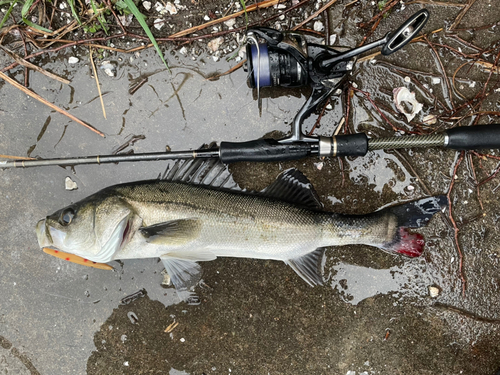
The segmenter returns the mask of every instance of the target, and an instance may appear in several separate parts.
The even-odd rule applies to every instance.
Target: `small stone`
[[[438,297],[440,293],[440,289],[437,287],[433,286],[429,286],[429,293],[430,297],[434,298]]]
[[[152,5],[151,2],[147,1],[145,1],[142,3],[144,8],[148,11],[150,10]]]
[[[336,40],[337,36],[336,34],[331,34],[333,35],[330,35],[329,45],[334,45],[334,44]]]
[[[404,80],[406,83],[410,83],[411,82],[411,78],[408,76],[407,75],[404,79]]]
[[[204,18],[205,21],[210,21],[210,17],[207,15],[205,15]]]
[[[320,32],[324,30],[324,24],[320,21],[316,21],[313,26],[313,29],[318,32]]]
[[[68,63],[73,64],[75,64],[79,62],[79,59],[76,57],[72,57],[74,56],[70,57],[68,60]]]
[[[437,116],[435,115],[426,115],[422,120],[424,124],[431,125],[435,124],[437,121]]]
[[[185,342],[185,338],[181,338],[180,340],[181,342]]]
[[[324,165],[324,163],[322,162],[317,162],[319,163],[314,163],[314,165],[317,169],[321,171]]]
[[[168,287],[172,285],[171,282],[171,278],[169,274],[165,272],[165,274],[163,276],[163,280],[161,284],[162,285]]]
[[[230,30],[233,29],[234,25],[235,25],[236,21],[235,19],[231,19],[229,20],[224,22],[224,23]]]
[[[111,77],[115,77],[116,75],[116,63],[111,62],[106,60],[107,61],[103,61],[100,67],[100,69],[103,69],[106,75],[110,76]]]
[[[127,361],[126,360],[123,364],[123,365],[128,367],[129,366],[129,362]]]
[[[438,77],[433,77],[432,80],[432,84],[437,85],[435,84],[439,84],[441,81],[442,80]]]
[[[210,41],[207,46],[212,52],[216,52],[219,48],[222,43],[224,42],[224,38],[222,37],[218,37],[220,38],[216,38]]]
[[[154,22],[154,27],[158,30],[159,30],[165,25],[165,21],[161,19],[156,19]]]
[[[169,12],[171,14],[169,15],[174,15],[178,13],[178,11],[174,4],[167,2],[166,7],[165,5],[165,10]]]
[[[184,46],[178,51],[183,55],[186,56],[188,52],[187,48]]]
[[[78,189],[77,183],[73,181],[70,177],[66,177],[65,182],[65,189],[70,191]]]

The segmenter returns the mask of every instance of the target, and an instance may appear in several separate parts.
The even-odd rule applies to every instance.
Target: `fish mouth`
[[[36,225],[36,230],[37,238],[39,245],[41,248],[46,247],[52,247],[53,245],[53,241],[50,233],[47,229],[46,223],[46,219],[40,219]]]

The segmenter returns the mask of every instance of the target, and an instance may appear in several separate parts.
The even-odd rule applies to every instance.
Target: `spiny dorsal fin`
[[[323,278],[321,274],[322,263],[324,254],[324,248],[318,248],[318,249],[301,257],[289,260],[285,262],[293,268],[295,272],[311,286],[319,285],[323,285]]]
[[[321,209],[322,205],[317,194],[309,180],[299,171],[297,169],[291,168],[282,173],[275,181],[261,192],[265,196],[282,200],[309,208],[314,209]]]
[[[206,186],[214,188],[230,189],[235,190],[241,190],[233,178],[226,165],[216,159],[191,159],[189,160],[179,160],[174,163],[173,166],[168,168],[162,177],[163,180],[174,182],[180,182]]]

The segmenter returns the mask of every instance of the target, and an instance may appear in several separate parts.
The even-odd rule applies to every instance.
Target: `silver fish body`
[[[149,181],[109,187],[40,221],[37,226],[37,234],[40,247],[51,247],[98,262],[106,262],[121,259],[160,257],[175,286],[180,289],[185,288],[199,271],[198,261],[212,260],[219,256],[282,260],[288,264],[311,286],[323,282],[317,271],[323,255],[322,247],[352,244],[364,244],[411,256],[420,255],[424,243],[419,236],[401,229],[405,226],[421,226],[427,222],[443,203],[441,198],[430,198],[400,206],[361,216],[346,216],[319,210],[314,193],[304,176],[296,170],[286,171],[268,190],[269,194],[251,194],[171,181]],[[409,216],[420,215],[419,223]],[[291,199],[298,200],[298,204],[289,203]]]

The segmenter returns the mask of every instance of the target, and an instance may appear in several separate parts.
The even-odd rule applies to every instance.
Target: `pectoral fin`
[[[160,223],[145,227],[139,229],[140,233],[145,237],[147,242],[149,243],[161,245],[180,245],[185,244],[197,238],[201,228],[201,223],[199,219],[193,218],[195,219],[183,219]]]
[[[314,251],[303,256],[298,258],[288,260],[286,263],[292,267],[297,274],[311,286],[319,285],[323,285],[323,278],[321,274],[322,262],[324,253],[324,249],[319,248]]]

